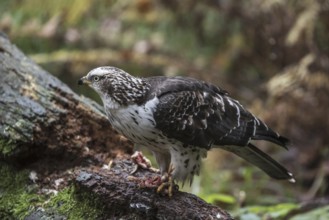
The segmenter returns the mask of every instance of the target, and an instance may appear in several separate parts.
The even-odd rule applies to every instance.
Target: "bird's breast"
[[[117,109],[106,109],[107,114],[110,122],[114,128],[123,135],[135,143],[148,147],[158,145],[166,142],[165,139],[166,139],[162,134],[156,127],[156,123],[154,118],[153,113],[156,107],[157,99],[149,100],[145,105],[136,105],[138,104],[130,105]]]

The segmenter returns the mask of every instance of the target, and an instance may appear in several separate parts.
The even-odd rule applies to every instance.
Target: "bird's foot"
[[[151,188],[155,188],[160,187],[158,186],[162,184],[161,176],[160,178],[160,176],[156,176],[152,178],[146,178],[148,179],[144,180],[142,186],[145,187]]]
[[[159,185],[157,189],[157,193],[165,192],[163,193],[168,194],[169,197],[172,197],[173,193],[174,190],[178,190],[178,185],[175,184],[173,179],[172,177],[172,173],[174,169],[172,165],[170,165],[168,172],[169,173],[165,173],[161,178],[161,185]]]
[[[168,173],[167,171],[164,175],[160,176],[158,175],[153,177],[149,177],[142,179],[133,176],[129,176],[129,180],[130,180],[138,182],[139,186],[142,188],[157,188],[157,193],[167,195],[172,198],[173,192],[178,190],[178,185],[175,184],[173,179],[171,175],[172,175],[173,168],[171,166]]]
[[[176,188],[176,186],[171,176],[169,176],[167,180],[162,182],[160,186],[157,189],[157,193],[162,193],[163,191],[166,195],[167,193],[169,197],[172,197],[174,189]]]
[[[140,179],[136,177],[130,176],[130,179],[138,181],[141,187],[153,188],[157,188],[157,193],[162,193],[166,194],[170,197],[172,197],[173,193],[174,190],[178,190],[178,185],[175,185],[174,181],[172,177],[172,173],[174,169],[172,165],[171,164],[167,172],[161,176],[156,176],[151,178],[147,178],[143,180]],[[139,167],[149,170],[155,173],[159,173],[159,170],[152,167],[150,160],[145,157],[141,152],[137,151],[131,156],[131,158],[136,165],[135,166],[133,170],[130,174],[132,174],[136,173]]]
[[[159,170],[155,168],[153,168],[151,163],[150,160],[145,157],[140,151],[136,151],[131,157],[132,161],[136,164],[131,174],[134,174],[138,169],[140,167],[144,169],[150,170],[152,172],[159,173]]]

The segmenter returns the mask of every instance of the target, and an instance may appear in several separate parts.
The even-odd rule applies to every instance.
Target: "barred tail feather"
[[[290,181],[291,182],[295,182],[295,179],[294,179],[292,174],[281,165],[268,155],[267,154],[263,152],[255,146],[249,143],[248,145],[243,147],[229,146],[224,146],[220,147],[228,151],[232,152],[237,155],[256,166],[273,178],[278,179],[284,180],[286,179]]]
[[[289,139],[286,138],[275,133],[274,135],[268,134],[260,134],[256,133],[256,135],[251,138],[254,140],[264,140],[269,141],[285,148],[287,150],[290,143]]]
[[[289,139],[285,138],[286,137],[281,136],[268,127],[262,122],[259,122],[261,123],[257,126],[255,134],[252,138],[254,140],[264,140],[269,141],[276,144],[281,146],[285,148],[287,150],[290,143]]]

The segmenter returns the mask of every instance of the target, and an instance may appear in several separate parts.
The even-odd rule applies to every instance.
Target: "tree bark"
[[[98,171],[91,171],[88,169],[79,170],[75,182],[78,186],[80,190],[94,194],[101,198],[101,203],[105,205],[105,210],[110,218],[115,218],[119,216],[123,219],[222,219],[232,219],[228,213],[213,205],[211,205],[194,195],[184,192],[175,191],[173,197],[169,198],[167,194],[160,194],[156,193],[156,188],[143,187],[143,180],[151,178],[158,174],[153,173],[148,170],[139,169],[133,174],[130,173],[134,170],[134,163],[130,160],[114,160],[110,169],[102,169]]]
[[[24,157],[40,150],[51,149],[55,151],[69,150],[78,153],[86,146],[92,149],[97,150],[106,148],[110,154],[116,155],[115,149],[125,152],[131,152],[131,147],[125,141],[119,147],[116,140],[121,137],[115,133],[102,113],[101,107],[94,102],[86,98],[76,95],[70,88],[38,66],[21,52],[2,35],[0,38],[0,92],[1,96],[0,103],[0,134],[1,140],[9,140],[13,149],[8,149],[5,156],[14,157]]]
[[[70,185],[73,179],[79,192],[89,192],[92,199],[95,195],[107,208],[106,214],[102,218],[167,219],[181,218],[196,219],[231,219],[228,213],[215,206],[210,205],[193,195],[186,193],[176,192],[172,199],[157,194],[154,189],[140,189],[140,179],[153,174],[148,170],[138,171],[133,179],[129,172],[135,167],[129,159],[116,159],[113,167],[108,170],[100,169],[99,167],[115,158],[130,158],[126,156],[132,153],[132,144],[113,130],[99,105],[85,97],[78,96],[70,88],[38,66],[11,43],[4,34],[0,34],[0,162],[13,163],[22,167],[35,170],[39,176],[39,180],[32,180],[37,182],[39,187],[41,188],[59,178],[65,179],[64,187]],[[73,169],[74,173],[68,172]]]

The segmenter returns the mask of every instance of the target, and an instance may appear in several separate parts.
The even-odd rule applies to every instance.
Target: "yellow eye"
[[[93,79],[94,83],[95,82],[99,81],[100,77],[98,76],[94,76]]]

